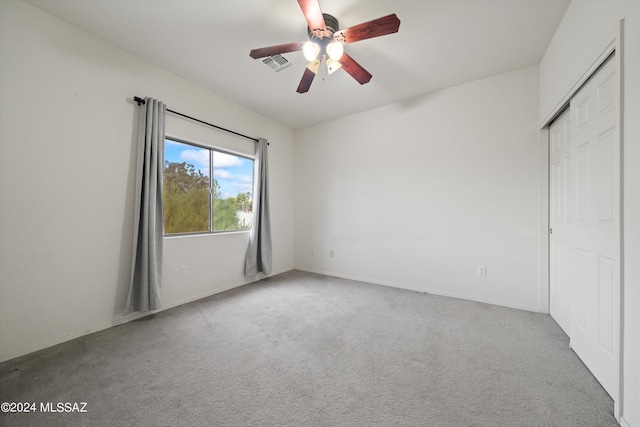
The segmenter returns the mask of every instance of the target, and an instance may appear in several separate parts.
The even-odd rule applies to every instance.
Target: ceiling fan
[[[372,75],[351,57],[344,52],[344,44],[399,32],[400,19],[393,14],[359,24],[346,29],[340,30],[336,18],[321,11],[318,0],[297,0],[308,24],[307,32],[310,40],[306,42],[297,42],[255,49],[250,52],[250,56],[255,59],[302,50],[308,62],[297,90],[298,93],[307,93],[319,69],[322,60],[325,55],[329,75],[341,67],[362,85],[370,81]]]

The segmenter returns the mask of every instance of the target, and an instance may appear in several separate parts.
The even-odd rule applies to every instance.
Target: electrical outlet
[[[334,257],[334,251],[332,248],[329,252],[329,256],[332,257]]]
[[[478,266],[477,273],[480,276],[486,276],[487,274],[487,266]]]
[[[315,255],[316,253],[316,252],[315,248],[311,248],[311,255]]]
[[[182,277],[186,277],[188,273],[187,266],[181,266],[180,269],[180,276]]]

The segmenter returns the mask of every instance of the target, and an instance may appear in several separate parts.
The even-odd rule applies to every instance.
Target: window
[[[164,164],[163,187],[164,211],[164,235],[195,233],[205,233],[236,230],[243,230],[251,228],[253,177],[253,159],[235,154],[171,139],[164,139]]]

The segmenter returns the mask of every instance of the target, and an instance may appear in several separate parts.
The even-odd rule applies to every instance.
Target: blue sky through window
[[[242,157],[220,152],[214,150],[214,163],[213,174],[221,189],[222,198],[235,197],[240,193],[244,193],[248,192],[252,195],[253,171],[253,161]],[[164,151],[165,161],[181,163],[186,162],[193,165],[202,172],[205,176],[209,176],[209,150],[195,146],[166,139],[165,142]]]

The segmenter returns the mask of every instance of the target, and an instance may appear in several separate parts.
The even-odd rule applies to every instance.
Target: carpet
[[[3,413],[1,423],[8,426],[415,426],[616,426],[612,400],[568,345],[568,338],[548,315],[308,273],[295,270],[77,339],[0,364],[1,402],[35,402],[36,413]],[[66,404],[85,403],[84,411],[66,411]]]

